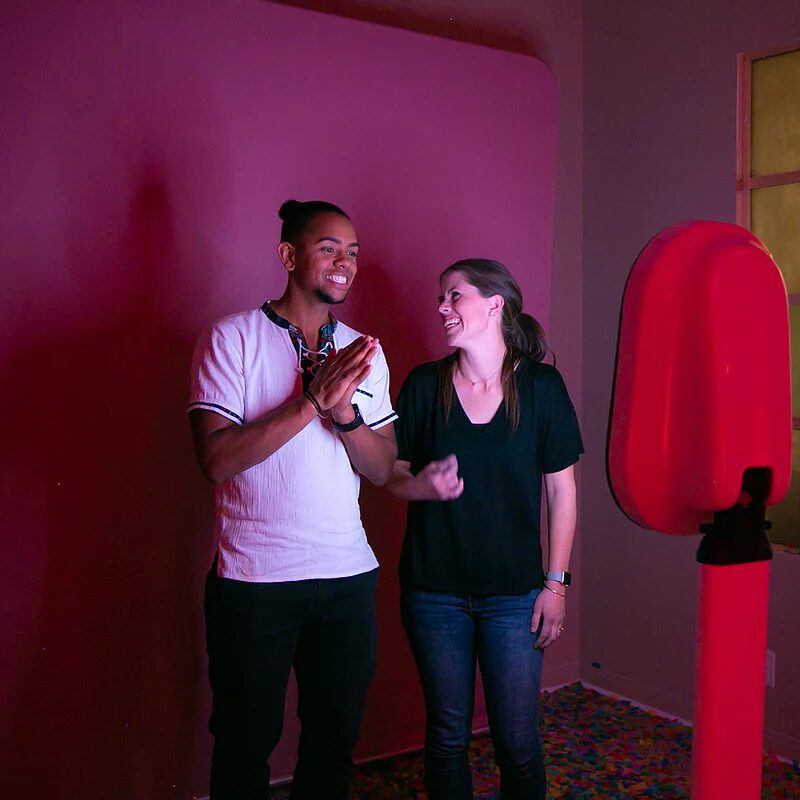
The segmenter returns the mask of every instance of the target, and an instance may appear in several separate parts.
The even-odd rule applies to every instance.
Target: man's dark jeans
[[[250,583],[217,577],[215,564],[206,581],[205,608],[210,681],[213,695],[213,707],[209,728],[215,738],[211,772],[211,800],[266,800],[269,795],[269,757],[280,739],[290,667],[295,666],[301,735],[291,797],[295,800],[344,800],[353,774],[352,750],[358,737],[365,697],[375,669],[376,631],[374,596],[378,570],[351,577],[278,583]]]

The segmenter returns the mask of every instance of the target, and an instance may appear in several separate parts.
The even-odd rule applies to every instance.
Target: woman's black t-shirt
[[[575,412],[560,374],[553,366],[523,358],[515,371],[521,408],[518,429],[512,432],[507,422],[503,402],[492,420],[485,424],[471,424],[454,390],[448,422],[439,399],[439,362],[426,363],[413,369],[402,387],[396,407],[399,418],[396,424],[399,459],[410,462],[412,475],[429,463],[455,453],[465,488],[461,496],[453,501],[417,501],[408,503],[406,535],[400,562],[400,576],[403,587],[480,594],[523,594],[543,584],[540,536],[540,513],[542,474],[560,471],[577,462],[583,448]]]

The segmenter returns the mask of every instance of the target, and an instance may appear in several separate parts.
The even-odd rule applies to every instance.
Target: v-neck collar
[[[456,401],[465,421],[473,428],[478,430],[485,429],[492,425],[501,413],[502,410],[504,415],[504,404],[505,400],[502,396],[498,406],[491,418],[486,422],[472,422],[464,407],[455,385],[453,385],[453,393]]]
[[[474,422],[471,420],[464,407],[454,382],[453,383],[453,393],[464,419],[472,429],[483,430],[495,423],[499,416],[505,417],[505,398],[501,396],[501,400],[495,412],[489,421],[481,423]],[[522,365],[523,359],[519,359],[514,367],[515,379],[518,379],[520,370]]]

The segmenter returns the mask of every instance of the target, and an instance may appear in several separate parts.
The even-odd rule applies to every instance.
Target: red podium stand
[[[748,230],[726,223],[692,222],[669,227],[648,243],[632,268],[624,293],[608,453],[609,476],[614,494],[625,513],[643,527],[671,534],[703,534],[697,558],[701,565],[695,712],[692,764],[692,799],[697,800],[755,800],[761,797],[761,779],[767,608],[771,549],[766,535],[765,506],[778,502],[788,490],[791,462],[791,385],[787,296],[782,276],[765,247]]]

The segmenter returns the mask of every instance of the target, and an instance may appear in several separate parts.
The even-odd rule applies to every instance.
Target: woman
[[[472,258],[452,264],[440,276],[439,311],[448,344],[456,350],[439,362],[424,364],[412,370],[401,391],[397,407],[398,458],[388,488],[409,501],[406,536],[400,564],[403,620],[423,687],[427,711],[425,753],[426,783],[430,800],[467,800],[472,794],[468,755],[474,697],[475,664],[479,662],[497,763],[501,771],[501,798],[545,798],[546,790],[542,747],[538,732],[538,710],[543,650],[558,639],[564,629],[567,571],[577,515],[573,466],[583,451],[576,415],[559,372],[540,361],[548,350],[541,328],[533,318],[523,313],[520,286],[500,262]],[[539,530],[542,475],[548,508],[549,556],[547,571],[543,570]]]

